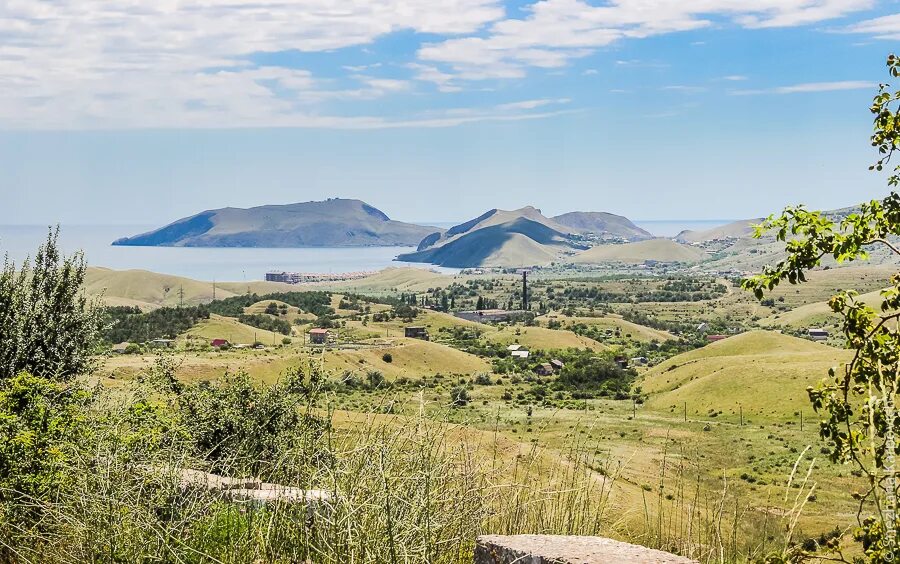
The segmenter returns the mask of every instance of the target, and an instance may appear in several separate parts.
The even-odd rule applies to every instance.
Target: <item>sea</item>
[[[139,269],[209,281],[240,281],[263,280],[267,270],[314,273],[342,273],[375,271],[390,267],[407,266],[455,274],[459,269],[444,268],[426,264],[401,262],[394,259],[400,254],[415,251],[414,247],[269,248],[201,248],[112,246],[111,242],[119,238],[149,231],[158,226],[152,225],[60,225],[59,245],[65,253],[83,252],[89,265],[119,270]],[[39,245],[46,239],[49,227],[38,225],[0,225],[0,255],[17,264],[34,254]],[[703,230],[727,223],[733,220],[652,220],[634,222],[656,236],[671,237],[685,229]],[[455,222],[420,222],[424,224],[450,228]]]

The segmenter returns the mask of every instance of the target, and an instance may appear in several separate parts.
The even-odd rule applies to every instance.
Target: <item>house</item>
[[[729,336],[727,335],[717,334],[707,335],[707,339],[710,343],[711,342],[719,341],[727,338]]]
[[[628,359],[624,356],[620,355],[615,357],[614,361],[620,368],[624,369],[628,368]]]
[[[414,338],[429,341],[429,335],[426,328],[422,326],[410,326],[404,328],[404,336],[408,338]]]
[[[175,348],[175,341],[171,339],[166,339],[158,338],[160,339],[155,339],[149,342],[149,346],[156,348]]]
[[[819,341],[823,340],[827,340],[829,336],[829,332],[827,330],[819,328],[810,328],[807,332],[809,337],[813,340]]]
[[[290,281],[288,273],[283,271],[270,271],[265,274],[265,280],[271,282],[280,282],[285,283]]]
[[[528,313],[522,310],[484,309],[486,310],[468,311],[463,311],[455,312],[453,316],[469,321],[484,323],[501,322],[507,322],[514,316]]]
[[[536,373],[542,376],[548,376],[553,374],[554,370],[553,366],[549,363],[541,363],[535,370]]]
[[[517,358],[526,359],[528,358],[530,353],[527,349],[520,349],[512,351],[510,353],[513,358]]]
[[[562,370],[565,366],[563,362],[558,359],[551,359],[549,363],[553,366],[554,370],[558,371]]]
[[[311,344],[326,344],[330,333],[327,329],[319,328],[314,328],[309,330],[309,339]]]
[[[706,322],[702,322],[696,327],[697,331],[702,332],[706,332],[708,328],[708,324]]]
[[[512,344],[507,347],[508,351],[512,352],[520,350],[523,350],[524,348],[522,345],[518,344]]]
[[[112,352],[119,354],[125,354],[130,344],[131,343],[125,342],[116,344],[111,347]]]
[[[629,361],[633,364],[637,364],[645,366],[647,365],[649,361],[647,357],[641,356],[639,357],[634,357]]]
[[[210,346],[214,348],[231,347],[230,342],[226,339],[216,338],[218,339],[211,339]]]

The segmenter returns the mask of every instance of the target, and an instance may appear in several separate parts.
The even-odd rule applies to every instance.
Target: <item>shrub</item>
[[[471,399],[467,389],[463,386],[455,386],[451,391],[451,402],[453,406],[458,407],[464,406],[468,404]]]
[[[386,363],[391,363],[393,359],[392,354],[388,352],[387,352],[382,355],[382,360]]]
[[[40,377],[67,379],[89,372],[93,365],[91,355],[97,345],[101,322],[101,312],[98,301],[90,301],[83,295],[81,287],[86,274],[86,263],[81,252],[63,259],[57,246],[58,227],[38,249],[33,262],[27,260],[18,268],[6,259],[0,272],[0,378],[10,378],[24,371]]]

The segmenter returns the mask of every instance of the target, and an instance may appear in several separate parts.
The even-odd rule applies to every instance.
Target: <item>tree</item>
[[[894,456],[900,453],[900,418],[895,405],[895,397],[900,383],[900,271],[891,276],[888,287],[881,292],[881,304],[877,310],[864,304],[853,291],[842,291],[830,298],[829,305],[841,318],[841,329],[847,345],[855,353],[849,364],[829,370],[829,378],[808,391],[813,408],[824,415],[819,434],[830,446],[830,456],[833,461],[854,464],[867,476],[868,490],[855,495],[860,504],[860,516],[867,507],[875,507],[875,513],[862,519],[854,537],[862,543],[866,558],[870,562],[893,561],[900,555],[897,531],[898,487]],[[775,265],[765,267],[762,273],[741,282],[744,288],[753,291],[759,299],[785,280],[793,284],[806,282],[805,273],[819,266],[827,256],[838,262],[866,259],[871,246],[879,245],[900,256],[900,250],[892,238],[900,235],[900,195],[895,190],[900,184],[900,166],[895,166],[887,181],[892,190],[885,198],[864,203],[838,222],[823,212],[807,210],[800,206],[786,208],[780,217],[769,216],[756,230],[757,237],[772,229],[777,239],[786,243],[786,257]],[[888,167],[893,156],[900,148],[900,90],[894,91],[882,83],[870,109],[874,116],[874,131],[870,141],[880,155],[870,170],[881,171]],[[900,77],[900,59],[892,54],[886,59],[890,77]]]
[[[57,245],[59,229],[50,230],[46,242],[40,246],[33,261],[26,259],[17,273],[15,264],[5,258],[0,276],[0,379],[10,378],[23,371],[42,377],[65,380],[89,372],[92,365],[91,353],[97,345],[101,321],[101,311],[98,300],[89,301],[82,291],[86,270],[86,261],[80,252],[64,259]]]

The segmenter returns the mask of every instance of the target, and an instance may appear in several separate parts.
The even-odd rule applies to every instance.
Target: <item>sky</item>
[[[866,171],[875,156],[869,142],[872,118],[868,108],[880,82],[890,81],[883,62],[900,39],[900,3],[896,0],[365,0],[157,0],[153,2],[110,0],[7,0],[0,4],[0,224],[162,224],[207,209],[286,203],[341,197],[362,199],[396,219],[427,222],[463,221],[492,208],[511,209],[533,204],[549,216],[574,210],[615,212],[637,220],[761,217],[797,202],[827,210],[885,194],[885,177]]]

